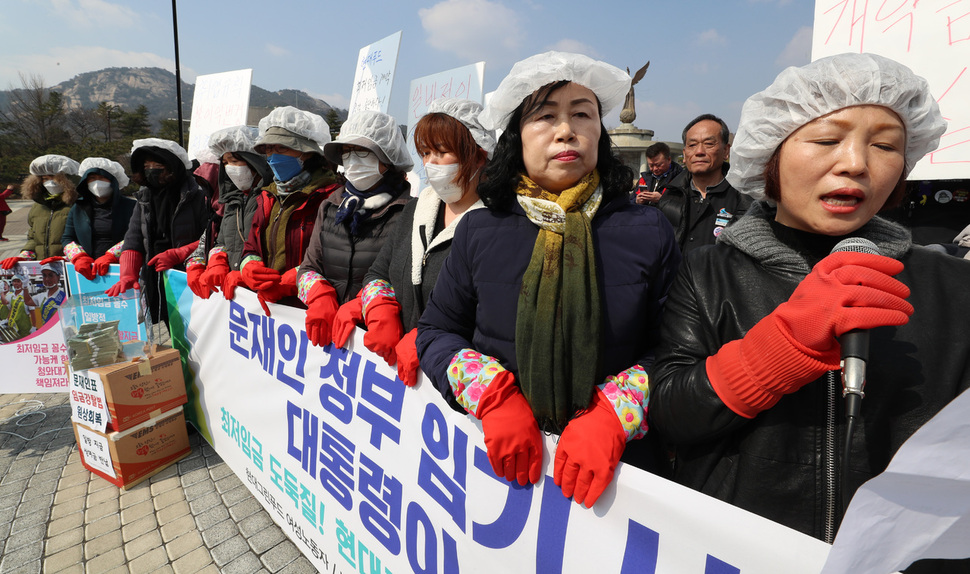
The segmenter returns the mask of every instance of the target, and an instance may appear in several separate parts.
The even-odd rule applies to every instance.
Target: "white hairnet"
[[[731,148],[731,168],[727,178],[737,189],[758,199],[764,197],[764,170],[769,159],[786,138],[803,125],[826,114],[848,107],[862,105],[877,105],[889,108],[899,116],[906,128],[905,170],[907,174],[925,154],[936,149],[947,126],[925,80],[900,63],[874,54],[847,53],[821,59],[802,67],[790,67],[783,71],[767,89],[750,97],[743,105],[739,127]]]
[[[342,150],[344,144],[356,145],[367,149],[375,153],[381,162],[392,167],[397,171],[406,172],[414,166],[407,149],[405,140],[400,128],[391,116],[377,111],[366,110],[357,112],[343,123],[338,138],[324,147],[324,156],[332,162],[342,166]]]
[[[116,181],[119,188],[123,188],[128,185],[129,179],[124,170],[123,166],[117,162],[105,158],[97,157],[91,157],[83,160],[80,165],[79,172],[83,177],[89,170],[98,169],[108,172]]]
[[[492,130],[505,129],[513,112],[526,98],[541,87],[558,81],[565,80],[581,85],[594,92],[599,101],[603,117],[623,102],[630,88],[632,79],[626,72],[616,67],[580,54],[551,51],[530,57],[515,64],[494,93],[479,118],[483,128]]]
[[[186,169],[191,169],[192,163],[185,149],[176,142],[169,140],[157,138],[146,138],[133,141],[131,151],[132,155],[138,148],[147,147],[155,147],[170,152],[181,161]]]
[[[476,143],[486,152],[490,159],[496,144],[496,138],[493,130],[486,130],[477,119],[483,109],[482,105],[471,100],[454,98],[442,98],[432,101],[428,108],[426,113],[444,113],[457,120],[468,129]]]
[[[59,174],[74,175],[78,175],[79,164],[74,160],[65,156],[50,154],[35,158],[29,165],[29,171],[32,175],[41,176],[47,175],[51,176]]]
[[[219,159],[226,153],[243,152],[256,153],[254,149],[254,143],[258,135],[258,129],[251,126],[240,125],[217,130],[211,134],[208,140],[208,144],[209,150],[218,158],[212,163],[219,163]]]
[[[330,127],[321,116],[290,106],[286,106],[273,109],[266,117],[259,121],[259,136],[253,147],[261,153],[260,146],[267,144],[279,144],[303,152],[322,153],[322,147],[331,141]],[[285,141],[276,141],[276,136],[286,136],[287,134],[279,134],[272,128],[281,128],[291,135],[303,139],[306,147],[302,149],[293,146],[294,141],[289,144]]]

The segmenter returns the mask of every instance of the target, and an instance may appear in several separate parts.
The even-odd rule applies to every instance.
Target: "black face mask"
[[[162,176],[164,169],[152,168],[154,169],[144,169],[144,174],[147,186],[153,189],[159,189],[163,187]]]

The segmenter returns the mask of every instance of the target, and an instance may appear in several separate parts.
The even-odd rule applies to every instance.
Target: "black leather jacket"
[[[803,257],[777,240],[768,223],[775,215],[764,203],[756,203],[744,218],[724,231],[717,245],[692,252],[684,261],[667,301],[660,348],[652,371],[649,410],[651,432],[658,432],[675,450],[674,480],[817,538],[826,539],[842,518],[841,453],[844,443],[844,406],[839,375],[835,371],[783,398],[778,404],[750,419],[738,416],[719,399],[708,378],[704,362],[724,344],[742,337],[752,326],[786,300],[810,269]],[[908,230],[877,218],[852,235],[872,239],[884,254],[902,260],[906,269],[897,277],[910,288],[915,312],[907,325],[872,329],[865,400],[853,438],[848,480],[851,491],[884,469],[903,441],[970,384],[970,339],[967,335],[965,304],[955,302],[970,283],[970,263],[910,245]]]
[[[666,184],[666,188],[657,206],[663,213],[674,228],[677,242],[684,254],[693,249],[707,245],[713,245],[724,228],[741,218],[751,203],[751,197],[741,193],[730,185],[726,179],[721,183],[707,191],[707,197],[701,200],[698,192],[691,190],[691,173],[685,169]],[[726,174],[729,166],[725,163],[721,170]]]

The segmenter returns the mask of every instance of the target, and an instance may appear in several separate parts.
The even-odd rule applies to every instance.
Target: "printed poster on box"
[[[18,263],[9,270],[0,270],[0,362],[4,369],[4,377],[0,378],[0,393],[41,393],[66,391],[68,384],[65,364],[67,354],[63,336],[59,327],[58,309],[68,296],[68,285],[63,261],[45,265],[32,261]]]
[[[240,287],[233,302],[219,297],[197,300],[185,286],[184,273],[168,271],[166,289],[173,322],[173,343],[185,350],[189,401],[186,414],[315,567],[325,572],[671,572],[818,573],[831,547],[817,540],[632,467],[620,464],[614,483],[591,510],[566,499],[551,480],[554,437],[545,440],[544,478],[536,485],[523,488],[495,477],[487,460],[479,423],[450,409],[426,379],[410,390],[396,379],[395,371],[363,347],[360,329],[346,351],[310,346],[304,330],[304,311],[271,304],[272,317],[264,316],[254,294]]]

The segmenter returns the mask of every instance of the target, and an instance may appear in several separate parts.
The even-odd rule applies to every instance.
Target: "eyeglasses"
[[[343,146],[342,153],[342,157],[345,159],[349,158],[352,154],[358,158],[364,159],[373,154],[369,149],[363,148]]]
[[[278,144],[263,144],[263,153],[267,156],[275,154],[287,154],[287,152],[291,152],[296,151],[291,148]]]

